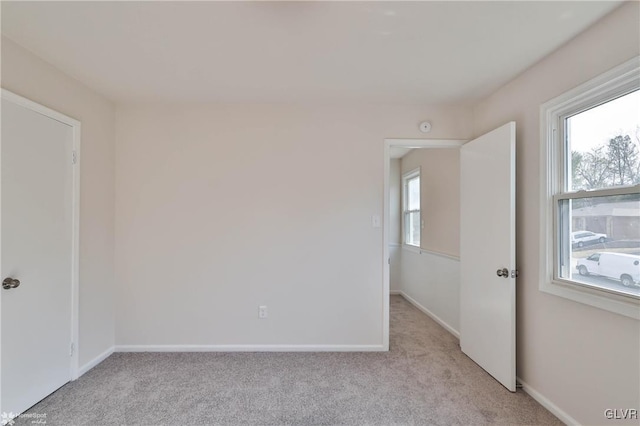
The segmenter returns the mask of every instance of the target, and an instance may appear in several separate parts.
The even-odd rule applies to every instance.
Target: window
[[[640,191],[640,58],[635,58],[621,66],[541,106],[542,136],[542,162],[546,170],[542,173],[541,234],[541,256],[544,278],[541,282],[541,290],[640,319]]]
[[[595,261],[599,261],[600,255],[599,253],[595,253],[587,258],[588,260]]]
[[[411,246],[420,247],[421,220],[420,207],[420,170],[416,169],[403,175],[403,221],[404,243]]]

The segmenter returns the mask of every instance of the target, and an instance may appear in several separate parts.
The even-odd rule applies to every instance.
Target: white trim
[[[259,345],[244,344],[230,345],[187,345],[115,345],[115,352],[379,352],[388,350],[382,345]]]
[[[581,303],[602,309],[628,317],[640,320],[640,311],[639,304],[620,299],[624,298],[631,299],[617,294],[609,293],[605,291],[568,282],[554,280],[550,281],[542,279],[539,288],[546,293],[562,297]]]
[[[424,313],[432,319],[450,333],[458,339],[460,339],[460,335],[459,331],[458,331],[443,320],[418,302],[403,291],[400,291],[399,294],[406,300],[418,309]]]
[[[30,100],[14,93],[6,89],[2,88],[2,98],[10,101],[18,105],[26,108],[72,127],[81,127],[81,122],[47,107]]]
[[[578,421],[573,418],[567,413],[552,402],[549,399],[533,388],[517,376],[517,380],[522,386],[522,390],[525,392],[564,423],[568,425],[581,425]]]
[[[570,111],[574,112],[614,98],[640,86],[640,57],[636,57],[541,105],[540,110],[540,226],[539,244],[540,278],[539,287],[540,291],[565,298],[635,319],[640,319],[640,301],[634,297],[611,293],[562,280],[555,279],[554,265],[555,247],[554,212],[552,199],[561,189],[562,165],[558,157],[560,153],[558,147],[561,129],[557,125],[560,119]],[[583,192],[587,197],[589,192]],[[619,190],[606,190],[615,192]]]
[[[79,377],[83,375],[96,366],[105,360],[114,353],[116,347],[112,346],[105,351],[97,356],[92,360],[86,363],[80,367],[79,372]]]
[[[383,275],[382,288],[382,343],[387,352],[389,349],[389,329],[390,321],[389,317],[390,271],[390,257],[391,257],[389,244],[390,236],[389,226],[390,208],[390,152],[391,144],[385,142],[383,150],[384,150],[383,159],[384,159],[383,168],[383,219],[382,223],[383,245],[382,270]]]
[[[80,376],[79,371],[79,354],[80,350],[79,331],[79,284],[80,280],[79,269],[80,235],[80,175],[81,171],[80,167],[81,161],[81,126],[80,122],[73,120],[73,139],[73,144],[75,155],[75,164],[73,164],[73,190],[72,231],[73,235],[72,240],[72,293],[71,297],[72,303],[72,341],[75,349],[72,357],[71,380],[75,380]]]
[[[1,98],[72,127],[73,136],[73,149],[76,153],[76,161],[73,165],[70,158],[69,163],[72,167],[72,248],[71,271],[71,342],[74,346],[74,350],[70,360],[70,380],[76,380],[79,376],[79,260],[80,208],[80,178],[81,122],[77,120],[2,88],[1,93]]]
[[[555,203],[560,200],[569,200],[599,197],[603,197],[619,195],[628,195],[640,192],[640,184],[635,185],[610,188],[605,188],[593,190],[583,190],[571,192],[567,191],[567,192],[558,193],[553,195],[553,202]]]
[[[403,250],[417,254],[420,254],[421,250],[419,246],[403,243],[401,247],[402,249]]]
[[[415,168],[402,174],[402,179],[405,180],[410,180],[416,177],[420,177],[421,167],[419,166]]]
[[[460,261],[460,257],[458,256],[442,252],[425,249],[420,248],[420,254],[428,254],[453,260],[458,261]]]
[[[386,138],[384,143],[390,146],[398,146],[406,148],[458,148],[466,143],[468,140],[450,139],[408,139]]]
[[[415,148],[453,148],[458,149],[467,142],[466,140],[428,139],[408,139],[386,138],[384,142],[383,169],[384,173],[383,180],[383,251],[382,263],[383,267],[382,305],[383,335],[382,337],[384,350],[389,351],[389,308],[390,280],[390,269],[388,261],[390,257],[389,243],[390,213],[390,148],[393,146],[401,146]]]

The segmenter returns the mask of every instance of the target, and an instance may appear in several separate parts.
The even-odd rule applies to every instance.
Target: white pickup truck
[[[581,275],[587,275],[592,274],[618,280],[625,286],[629,287],[634,286],[640,286],[640,256],[620,253],[608,253],[600,252],[595,253],[584,259],[578,259],[576,268]]]

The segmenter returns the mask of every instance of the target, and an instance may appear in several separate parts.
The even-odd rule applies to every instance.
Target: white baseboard
[[[460,338],[460,333],[428,309],[411,297],[404,292],[400,290],[399,294],[404,298],[410,303],[417,308],[427,315],[435,321],[458,339]]]
[[[384,345],[115,345],[115,352],[368,352],[385,351]]]
[[[107,358],[114,353],[114,345],[102,353],[100,354],[92,360],[88,362],[81,367],[78,372],[78,377],[83,375],[90,370],[99,364]]]
[[[573,418],[567,413],[561,409],[547,398],[519,378],[516,379],[522,386],[523,391],[530,395],[530,396],[564,423],[568,425],[580,425],[580,423]]]

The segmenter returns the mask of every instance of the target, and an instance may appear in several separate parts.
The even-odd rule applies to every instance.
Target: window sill
[[[404,243],[402,245],[403,250],[405,250],[416,254],[420,254],[421,252],[421,250],[419,246],[412,245]]]
[[[638,320],[640,320],[640,300],[632,296],[627,296],[619,294],[607,292],[574,283],[570,281],[558,280],[541,280],[540,289],[543,292],[595,307]]]

